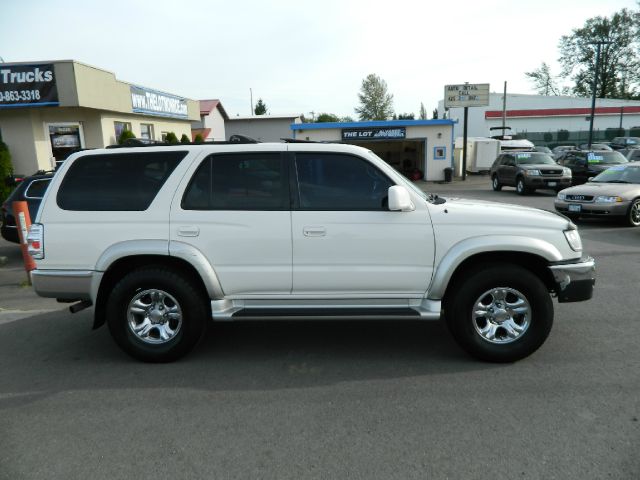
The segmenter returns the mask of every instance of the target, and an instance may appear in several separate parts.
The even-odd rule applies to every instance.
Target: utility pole
[[[254,112],[253,102],[252,89],[251,87],[250,90],[250,115],[253,116]]]
[[[593,128],[595,112],[595,106],[597,91],[597,87],[599,71],[600,55],[602,45],[606,45],[614,43],[611,41],[598,41],[594,42],[590,42],[589,44],[596,45],[596,52],[595,69],[592,90],[592,99],[590,121],[589,133],[588,142],[588,150],[592,150],[591,149],[593,138]]]
[[[505,134],[506,126],[506,105],[507,85],[507,81],[505,81],[504,84],[503,96],[502,127],[502,132],[503,136]]]

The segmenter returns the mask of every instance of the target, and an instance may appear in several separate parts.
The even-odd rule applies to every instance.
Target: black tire
[[[495,191],[501,191],[502,187],[497,177],[497,175],[494,175],[492,178],[492,189]]]
[[[518,177],[516,180],[516,192],[520,195],[525,195],[529,193],[529,189],[526,186],[522,177]]]
[[[131,356],[141,361],[158,363],[175,361],[188,353],[200,340],[205,330],[208,311],[206,299],[192,280],[168,268],[162,267],[143,267],[127,274],[114,287],[108,299],[106,313],[108,327],[112,336],[119,347]],[[135,333],[130,323],[140,321],[137,326],[141,326],[143,321],[152,324],[152,314],[161,316],[159,312],[165,311],[165,318],[171,309],[175,310],[174,317],[180,312],[179,319],[170,320],[153,317],[158,323],[151,325],[145,341],[141,335]],[[140,314],[136,313],[128,314],[136,296],[141,304],[151,301],[149,308],[155,312]],[[160,336],[163,322],[174,331],[169,339],[163,340]],[[167,295],[156,294],[152,292],[160,292]]]
[[[628,211],[625,219],[625,223],[629,226],[636,227],[640,227],[640,198],[632,201]]]
[[[525,268],[510,264],[491,265],[487,264],[465,273],[458,285],[454,285],[455,290],[447,294],[444,304],[445,310],[445,320],[452,335],[459,345],[471,355],[483,361],[501,363],[517,361],[530,355],[542,345],[550,333],[553,322],[553,304],[549,293],[543,282],[535,275]],[[507,289],[521,294],[530,306],[528,317],[513,315],[519,328],[527,327],[515,338],[507,338],[507,322],[489,322],[487,318],[478,317],[478,305],[486,302],[486,293],[493,290]],[[493,325],[496,338],[492,341],[485,338],[480,332],[483,328],[487,328]],[[508,293],[504,301],[509,303],[509,297],[513,293]]]

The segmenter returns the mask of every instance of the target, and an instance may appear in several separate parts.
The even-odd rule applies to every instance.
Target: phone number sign
[[[489,84],[466,84],[450,85],[446,85],[444,93],[444,104],[445,108],[488,106],[489,104]]]
[[[15,65],[9,64],[0,64],[0,109],[5,108],[44,106],[59,106],[59,101],[53,64],[32,64],[28,65],[22,64]]]

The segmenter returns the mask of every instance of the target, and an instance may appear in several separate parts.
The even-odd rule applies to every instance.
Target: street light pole
[[[590,44],[596,45],[596,53],[595,68],[593,84],[592,89],[592,102],[591,107],[590,122],[588,142],[588,150],[592,150],[591,149],[593,138],[593,128],[595,112],[595,106],[597,90],[597,86],[599,71],[600,54],[601,50],[601,46],[614,43],[610,41],[597,41],[595,42],[590,42]]]

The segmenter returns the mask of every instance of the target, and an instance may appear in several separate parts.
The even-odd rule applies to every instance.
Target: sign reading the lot
[[[0,64],[0,108],[28,107],[39,106],[58,106],[59,102],[53,64],[12,65]]]
[[[172,95],[151,90],[136,86],[131,86],[130,88],[133,112],[166,117],[179,118],[188,118],[187,103],[186,99]]]
[[[484,106],[489,106],[489,84],[460,84],[458,85],[446,85],[444,95],[444,104],[445,108]]]
[[[367,140],[390,139],[404,139],[406,136],[406,127],[397,127],[395,128],[379,128],[357,129],[342,129],[342,140]]]

